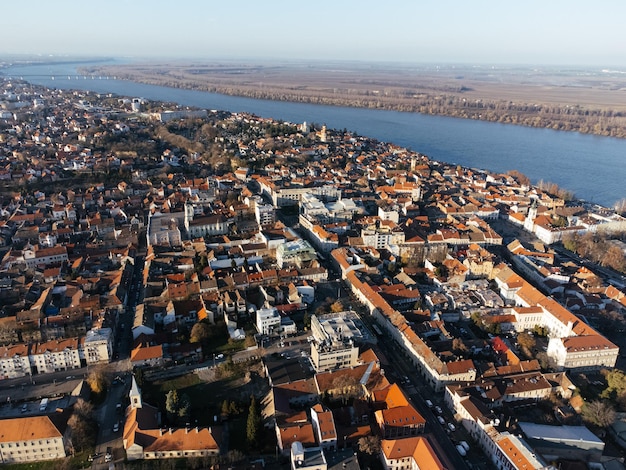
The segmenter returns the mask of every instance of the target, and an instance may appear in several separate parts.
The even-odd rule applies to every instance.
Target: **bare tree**
[[[467,346],[465,344],[462,339],[458,338],[454,338],[452,344],[452,350],[458,355],[464,355],[468,350]]]
[[[92,370],[86,380],[90,388],[92,393],[99,395],[105,392],[108,385],[108,380],[104,371],[102,368],[99,367]]]
[[[596,400],[585,404],[582,410],[582,417],[584,421],[593,425],[604,428],[607,427],[613,423],[615,419],[615,410],[607,401]]]
[[[535,347],[536,343],[535,338],[528,333],[524,332],[521,332],[517,337],[518,344],[523,348],[528,349],[526,350],[530,351]]]
[[[358,441],[359,452],[360,451],[371,456],[375,456],[380,452],[381,448],[381,442],[379,436],[370,435],[370,436],[361,437]]]

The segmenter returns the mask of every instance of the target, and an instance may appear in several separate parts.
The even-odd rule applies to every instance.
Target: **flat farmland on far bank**
[[[261,65],[218,63],[144,63],[87,67],[82,70],[86,74],[107,75],[144,83],[262,99],[392,110],[475,119],[619,137],[626,137],[626,75],[620,71],[547,68],[455,66],[386,66],[361,64],[273,64]]]

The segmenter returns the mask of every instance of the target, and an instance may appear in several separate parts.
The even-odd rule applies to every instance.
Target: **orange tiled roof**
[[[280,426],[279,431],[283,449],[290,449],[293,442],[298,441],[305,445],[315,445],[316,443],[314,435],[314,431],[311,423],[300,423],[300,424],[288,426]]]
[[[145,441],[152,441],[144,447],[144,452],[163,451],[171,451],[184,450],[191,451],[213,449],[219,449],[219,447],[210,429],[211,428],[185,428],[164,430],[156,429],[152,429],[139,431],[140,438]]]
[[[34,416],[21,418],[5,419],[1,420],[0,442],[12,442],[31,441],[37,439],[44,439],[61,437],[63,433],[54,425],[49,416]]]
[[[535,468],[535,467],[514,444],[514,443],[507,437],[497,442],[498,447],[500,448],[503,453],[507,456],[510,461],[514,463],[516,469],[521,470],[531,470]]]
[[[417,436],[415,437],[410,437],[394,440],[382,440],[381,445],[381,450],[388,460],[394,460],[412,457],[421,470],[443,470],[446,468],[440,460],[432,447],[425,437]]]

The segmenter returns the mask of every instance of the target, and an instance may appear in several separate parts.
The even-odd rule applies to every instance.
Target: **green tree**
[[[180,399],[177,390],[169,390],[166,395],[166,409],[170,417],[175,417],[178,413],[180,405]]]
[[[255,397],[252,395],[250,406],[248,412],[247,424],[246,429],[246,436],[248,445],[255,448],[258,444],[261,421]]]
[[[223,419],[227,419],[230,413],[230,409],[229,402],[228,400],[224,400],[222,403],[221,408],[221,414]]]
[[[623,371],[618,369],[613,369],[615,370],[604,372],[607,383],[607,387],[602,393],[600,397],[610,399],[615,399],[626,394],[626,375]]]

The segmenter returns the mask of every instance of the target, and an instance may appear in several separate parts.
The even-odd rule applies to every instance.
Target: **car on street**
[[[117,385],[124,384],[125,382],[124,378],[118,375],[118,376],[115,377],[112,383],[112,385]]]
[[[115,433],[119,431],[119,422],[115,422],[113,426],[113,432]]]

